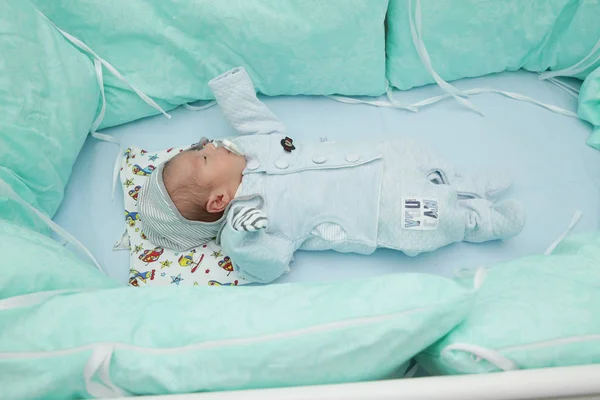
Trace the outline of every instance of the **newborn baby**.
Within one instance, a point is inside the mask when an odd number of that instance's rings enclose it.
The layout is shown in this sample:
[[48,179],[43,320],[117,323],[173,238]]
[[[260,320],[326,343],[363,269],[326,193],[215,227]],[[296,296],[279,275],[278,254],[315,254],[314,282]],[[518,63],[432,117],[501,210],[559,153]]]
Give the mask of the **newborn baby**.
[[368,254],[380,247],[395,249],[412,256],[459,241],[480,242],[513,237],[521,231],[524,224],[524,213],[520,204],[513,200],[493,203],[510,184],[503,178],[461,176],[450,166],[414,142],[406,139],[377,143],[366,140],[357,143],[313,142],[297,142],[286,136],[284,127],[257,97],[248,76],[243,69],[237,68],[211,81],[209,85],[228,120],[242,134],[257,133],[221,141],[204,140],[158,167],[140,193],[139,205],[145,233],[157,245],[183,251],[200,245],[216,237],[224,252],[229,255],[238,274],[249,281],[270,282],[287,272],[296,250],[332,250]]
[[201,145],[195,146],[188,150],[181,153],[165,164],[162,172],[164,185],[176,208],[183,218],[192,221],[214,222],[220,220],[224,211],[236,194],[242,180],[242,173],[246,166],[245,158],[230,151],[222,146],[218,147],[204,140]]

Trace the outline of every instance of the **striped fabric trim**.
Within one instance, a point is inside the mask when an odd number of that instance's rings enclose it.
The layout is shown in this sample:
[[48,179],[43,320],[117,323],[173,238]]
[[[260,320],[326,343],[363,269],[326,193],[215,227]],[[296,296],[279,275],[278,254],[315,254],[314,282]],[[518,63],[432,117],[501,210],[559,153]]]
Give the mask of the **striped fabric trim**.
[[138,204],[141,221],[148,239],[157,246],[173,249],[177,251],[185,251],[204,244],[217,237],[218,233],[225,222],[225,212],[222,218],[215,222],[210,223],[198,221],[191,221],[184,218],[179,212],[169,196],[162,179],[164,164],[161,164],[150,176],[147,182],[143,186],[140,192]]

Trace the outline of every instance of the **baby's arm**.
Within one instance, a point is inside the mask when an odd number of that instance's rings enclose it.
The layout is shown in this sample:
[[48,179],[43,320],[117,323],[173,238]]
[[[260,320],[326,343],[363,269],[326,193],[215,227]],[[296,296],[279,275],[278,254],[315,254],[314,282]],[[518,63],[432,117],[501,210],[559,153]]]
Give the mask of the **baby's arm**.
[[[253,211],[258,211],[254,208],[247,208],[248,212],[240,211],[236,213],[231,212],[221,234],[221,243],[223,251],[232,259],[235,270],[239,276],[251,282],[268,283],[276,279],[289,271],[289,266],[294,252],[293,243],[286,238],[268,233],[263,229],[247,231],[240,227],[245,215],[257,217]],[[256,218],[258,225],[261,221]]]
[[242,135],[253,134],[270,134],[275,133],[285,135],[285,127],[278,119],[268,108],[268,107],[257,98],[254,86],[249,76],[243,67],[237,67],[211,80],[208,84],[215,97],[218,104],[226,118],[238,133]]

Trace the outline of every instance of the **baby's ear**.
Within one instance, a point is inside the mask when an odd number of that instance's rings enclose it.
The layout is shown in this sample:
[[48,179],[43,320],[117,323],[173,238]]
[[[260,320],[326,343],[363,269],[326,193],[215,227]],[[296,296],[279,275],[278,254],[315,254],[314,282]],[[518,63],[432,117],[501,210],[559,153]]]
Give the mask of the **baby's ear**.
[[218,213],[223,212],[231,200],[230,196],[224,191],[217,191],[219,192],[214,192],[210,194],[206,207],[207,211],[210,213]]

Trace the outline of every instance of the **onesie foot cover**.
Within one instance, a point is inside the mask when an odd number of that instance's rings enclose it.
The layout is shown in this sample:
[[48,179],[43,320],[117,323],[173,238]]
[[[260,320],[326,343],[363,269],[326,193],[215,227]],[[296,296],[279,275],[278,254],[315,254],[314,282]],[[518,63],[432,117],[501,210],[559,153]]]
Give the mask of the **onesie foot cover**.
[[470,242],[482,242],[500,239],[507,239],[515,236],[521,232],[525,223],[525,212],[523,206],[518,202],[514,200],[507,200],[494,204],[487,200],[481,199],[471,199],[461,201],[462,206],[468,209],[468,211],[464,240]]

